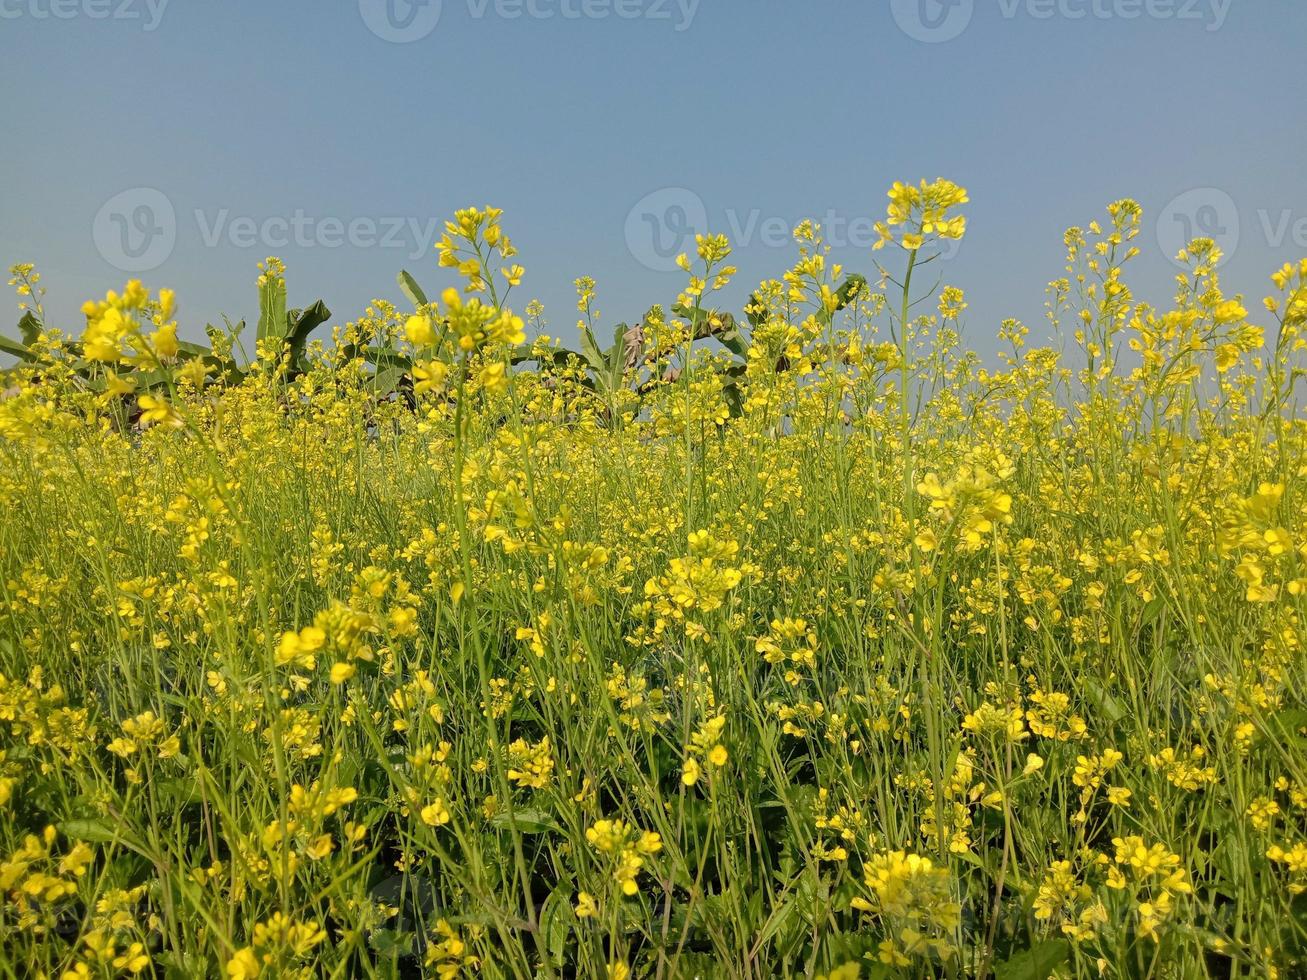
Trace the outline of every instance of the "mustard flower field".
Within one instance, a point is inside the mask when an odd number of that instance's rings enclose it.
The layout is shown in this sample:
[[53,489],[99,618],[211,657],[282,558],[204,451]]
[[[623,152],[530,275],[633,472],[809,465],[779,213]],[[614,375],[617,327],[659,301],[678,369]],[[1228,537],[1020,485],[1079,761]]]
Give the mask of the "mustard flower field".
[[350,323],[318,304],[290,306],[294,275],[274,258],[260,268],[258,323],[211,326],[206,344],[179,340],[174,293],[135,281],[84,307],[85,324],[46,323],[44,281],[30,264],[10,270],[23,308],[0,387],[0,978],[460,978],[1307,977],[1307,422],[1301,410],[1307,329],[1307,260],[1276,269],[1257,298],[1224,293],[1212,240],[1191,243],[1167,309],[1143,304],[1129,283],[1142,209],[1127,199],[1065,237],[1066,277],[1047,285],[1047,323],[1002,322],[999,358],[987,364],[964,346],[965,284],[940,281],[940,249],[966,234],[966,191],[942,180],[893,186],[878,248],[858,271],[835,266],[816,224],[794,229],[794,266],[730,311],[718,295],[737,275],[725,237],[699,237],[674,300],[618,325],[599,284],[578,279],[579,351],[551,340],[540,304],[526,301],[507,218],[489,207],[457,213],[431,261],[402,276],[404,308],[378,301]]

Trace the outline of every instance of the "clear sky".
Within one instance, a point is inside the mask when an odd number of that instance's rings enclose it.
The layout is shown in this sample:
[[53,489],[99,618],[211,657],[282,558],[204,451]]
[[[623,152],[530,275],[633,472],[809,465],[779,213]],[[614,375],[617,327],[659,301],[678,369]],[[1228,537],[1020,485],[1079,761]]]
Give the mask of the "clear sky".
[[134,276],[179,291],[185,335],[223,313],[254,318],[256,262],[273,253],[287,260],[292,306],[324,298],[340,319],[354,318],[374,295],[402,302],[394,277],[404,267],[430,288],[447,282],[429,248],[435,221],[470,203],[501,206],[528,273],[518,300],[543,299],[553,334],[574,339],[573,278],[594,275],[606,321],[635,318],[653,302],[671,302],[683,279],[667,259],[701,225],[732,235],[742,276],[729,301],[738,306],[752,283],[781,274],[795,253],[781,230],[808,216],[823,220],[849,269],[872,271],[868,220],[881,217],[892,181],[945,176],[970,188],[970,234],[944,273],[969,294],[968,342],[987,352],[1001,317],[1019,316],[1041,335],[1044,284],[1062,273],[1062,230],[1098,217],[1114,198],[1136,196],[1148,212],[1135,281],[1146,298],[1165,301],[1172,289],[1170,257],[1188,227],[1214,234],[1231,252],[1225,284],[1260,300],[1273,266],[1307,254],[1307,2],[1294,0],[434,0],[0,0],[0,261],[36,261],[45,274],[54,323],[80,329],[79,303]]

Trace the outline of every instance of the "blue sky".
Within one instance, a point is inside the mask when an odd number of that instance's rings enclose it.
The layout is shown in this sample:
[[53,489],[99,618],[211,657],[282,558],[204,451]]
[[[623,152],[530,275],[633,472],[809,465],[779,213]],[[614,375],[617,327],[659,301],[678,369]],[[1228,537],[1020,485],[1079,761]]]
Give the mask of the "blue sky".
[[1133,195],[1148,212],[1134,279],[1144,297],[1164,302],[1173,289],[1168,252],[1185,227],[1203,228],[1228,244],[1227,287],[1260,299],[1273,266],[1307,254],[1307,82],[1302,67],[1307,5],[1298,0],[445,0],[437,7],[381,0],[0,0],[0,126],[0,261],[36,261],[45,274],[53,322],[78,329],[80,302],[134,276],[179,291],[184,334],[223,314],[253,316],[256,263],[271,253],[287,260],[292,304],[324,298],[341,319],[354,318],[374,295],[401,301],[394,274],[405,267],[431,288],[447,282],[427,248],[430,223],[469,203],[501,206],[528,273],[518,300],[543,299],[554,334],[574,338],[573,278],[594,275],[606,321],[633,319],[654,302],[671,302],[683,278],[662,268],[678,236],[703,225],[738,239],[739,286],[727,298],[736,307],[757,280],[780,275],[795,253],[775,232],[807,216],[825,220],[849,269],[871,271],[867,221],[881,216],[893,180],[946,176],[971,189],[969,237],[943,272],[969,294],[968,343],[989,352],[1000,318],[1017,315],[1042,335],[1043,286],[1062,271],[1061,231],[1100,216],[1109,200]]

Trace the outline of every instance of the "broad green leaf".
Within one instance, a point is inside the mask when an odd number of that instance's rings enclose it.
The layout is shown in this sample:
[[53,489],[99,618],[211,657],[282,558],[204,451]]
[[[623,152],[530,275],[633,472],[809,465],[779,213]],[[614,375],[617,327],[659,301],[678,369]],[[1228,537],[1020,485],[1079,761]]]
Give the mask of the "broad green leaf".
[[391,347],[369,347],[362,352],[364,360],[379,367],[386,366],[398,366],[406,369],[411,368],[412,359]]
[[747,357],[749,347],[749,343],[742,334],[737,325],[733,325],[730,329],[718,335],[717,339],[733,353],[742,358]]
[[1082,682],[1083,689],[1087,700],[1097,708],[1109,721],[1115,724],[1126,718],[1129,712],[1122,702],[1103,687],[1101,683],[1091,677],[1085,677]]
[[545,941],[545,945],[555,966],[561,968],[564,964],[564,956],[567,940],[576,920],[571,902],[570,889],[561,883],[549,896],[542,905],[540,913],[540,929]]
[[605,365],[605,359],[596,342],[592,333],[588,327],[583,325],[581,329],[581,338],[584,357],[595,371],[602,371]]
[[405,295],[416,308],[426,306],[429,302],[424,291],[411,274],[406,271],[401,271],[398,275],[398,284]]
[[150,390],[166,386],[171,378],[171,373],[164,370],[155,369],[147,371],[135,371],[132,376],[136,382],[138,390]]
[[608,386],[610,390],[615,390],[621,385],[624,374],[626,356],[625,333],[629,330],[629,326],[623,323],[616,326],[614,334],[614,342],[605,356],[605,366],[608,377]]
[[298,312],[293,321],[288,323],[286,337],[296,355],[301,353],[310,334],[320,326],[330,320],[332,313],[322,301],[318,300],[308,308]]
[[513,811],[512,816],[506,811],[501,812],[492,817],[491,824],[503,828],[515,827],[519,832],[532,835],[560,831],[557,823],[547,814],[541,811],[529,809],[520,809]]
[[28,310],[19,321],[18,328],[24,343],[28,346],[35,344],[41,334],[41,324],[33,312]]
[[374,376],[372,383],[373,390],[379,394],[391,394],[398,390],[401,382],[407,371],[403,366],[390,366],[379,369]]
[[370,933],[368,939],[368,947],[384,959],[394,959],[411,955],[413,951],[414,935],[410,932],[387,929],[377,929]]
[[836,310],[841,310],[848,306],[856,294],[860,294],[868,282],[863,275],[854,273],[848,276],[836,291],[836,296],[839,302]]
[[280,277],[264,277],[263,283],[259,286],[260,314],[256,336],[258,340],[285,338],[288,329],[285,280]]
[[1052,939],[1040,943],[1013,956],[1005,962],[995,966],[995,980],[1048,980],[1057,968],[1068,962],[1070,954],[1070,945],[1066,940]]
[[171,779],[164,780],[157,784],[156,791],[160,799],[166,801],[173,806],[180,806],[201,801],[200,787],[197,781],[188,777],[179,777]]
[[184,341],[178,341],[179,358],[186,360],[192,359],[196,357],[208,357],[212,355],[211,348],[196,343]]
[[1162,596],[1157,596],[1145,605],[1140,615],[1138,626],[1139,631],[1156,622],[1166,609],[1166,599]]
[[5,353],[25,361],[32,361],[36,358],[26,345],[0,334],[0,353]]
[[1284,739],[1300,746],[1307,742],[1307,738],[1302,731],[1307,728],[1307,709],[1289,708],[1280,711],[1271,717],[1269,727],[1273,730],[1278,730]]
[[58,830],[70,838],[91,843],[109,843],[126,839],[130,836],[124,827],[114,825],[103,819],[74,819],[64,821],[58,824]]

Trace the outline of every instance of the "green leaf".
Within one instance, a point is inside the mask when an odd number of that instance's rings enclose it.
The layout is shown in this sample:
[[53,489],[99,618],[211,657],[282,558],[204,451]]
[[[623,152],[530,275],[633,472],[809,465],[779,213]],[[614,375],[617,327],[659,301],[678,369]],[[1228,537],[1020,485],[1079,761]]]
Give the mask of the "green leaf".
[[161,799],[167,801],[170,805],[175,807],[200,802],[201,798],[199,783],[191,777],[178,777],[158,782],[156,791]]
[[299,312],[291,323],[288,319],[287,329],[285,335],[290,344],[297,357],[301,353],[310,334],[320,326],[330,320],[332,313],[322,301],[318,300],[309,307]]
[[414,937],[413,933],[388,929],[377,929],[370,933],[367,946],[381,957],[388,959],[395,959],[412,955]]
[[742,332],[736,319],[732,314],[715,310],[696,309],[683,305],[677,305],[672,309],[676,315],[689,321],[694,331],[695,339],[715,338],[740,358],[746,356],[749,345]]
[[749,343],[742,334],[737,324],[733,324],[731,328],[718,335],[717,339],[731,352],[742,358],[747,358]]
[[1303,734],[1303,729],[1307,728],[1307,709],[1288,708],[1280,711],[1271,717],[1268,727],[1274,731],[1278,731],[1285,740],[1301,745],[1307,742],[1307,738]]
[[406,271],[401,271],[397,278],[401,290],[414,306],[418,308],[428,305],[429,302],[425,293],[413,276]]
[[792,894],[772,909],[771,913],[758,933],[757,942],[760,945],[771,942],[773,938],[789,927],[791,923],[795,921],[800,909],[795,894]]
[[372,380],[372,387],[375,393],[389,395],[398,390],[400,383],[407,372],[405,368],[398,366],[388,366],[380,369],[376,372]]
[[594,371],[602,371],[605,365],[605,357],[599,348],[589,327],[582,325],[581,332],[582,347],[584,356]]
[[856,273],[849,275],[837,290],[836,295],[838,300],[837,311],[845,308],[853,299],[855,295],[860,294],[867,283],[866,277]]
[[139,389],[150,390],[166,387],[171,377],[170,373],[165,370],[156,369],[147,371],[136,370],[132,375]]
[[506,811],[496,814],[491,821],[493,825],[503,828],[515,827],[521,833],[533,835],[560,830],[556,822],[547,814],[541,811],[529,809],[518,809],[513,812],[510,819],[510,814]]
[[1001,964],[995,964],[995,980],[1048,980],[1057,968],[1068,962],[1070,954],[1070,945],[1068,941],[1059,939],[1047,940],[1017,954]]
[[1085,677],[1082,681],[1082,686],[1087,700],[1092,704],[1113,724],[1118,723],[1130,714],[1124,704],[1116,697],[1110,693],[1095,679],[1091,677]]
[[35,361],[35,355],[30,351],[26,345],[0,334],[0,353],[5,353],[25,361]]
[[196,343],[184,341],[178,341],[179,356],[181,359],[188,360],[197,357],[208,357],[212,356],[212,352],[211,348]]
[[570,889],[561,883],[549,896],[542,905],[540,913],[540,928],[547,949],[555,967],[563,967],[567,939],[576,921],[570,898]]
[[729,413],[732,418],[739,418],[743,415],[744,409],[743,395],[738,382],[732,382],[722,387],[722,393],[727,403]]
[[1158,596],[1148,602],[1141,612],[1137,628],[1137,633],[1157,621],[1165,610],[1167,604],[1164,596]]
[[610,390],[615,390],[621,385],[625,370],[626,348],[624,337],[629,328],[627,324],[621,323],[615,328],[614,337],[614,342],[605,356],[605,365],[608,377],[608,386]]
[[259,287],[260,307],[260,315],[256,336],[257,340],[285,338],[289,326],[287,318],[286,295],[286,284],[283,278],[267,276]]
[[129,836],[121,826],[116,827],[103,819],[74,819],[58,823],[58,829],[65,835],[73,839],[93,843],[108,843],[124,840]]
[[620,323],[614,328],[613,341],[613,345],[610,347],[609,356],[610,363],[615,356],[619,363],[624,363],[625,357],[625,335],[630,328],[628,324],[624,323]]
[[407,369],[412,366],[412,359],[391,347],[368,347],[362,351],[364,360],[379,367],[388,366],[398,366]]
[[24,343],[28,346],[35,344],[40,335],[42,327],[41,322],[30,309],[19,321],[18,328]]

